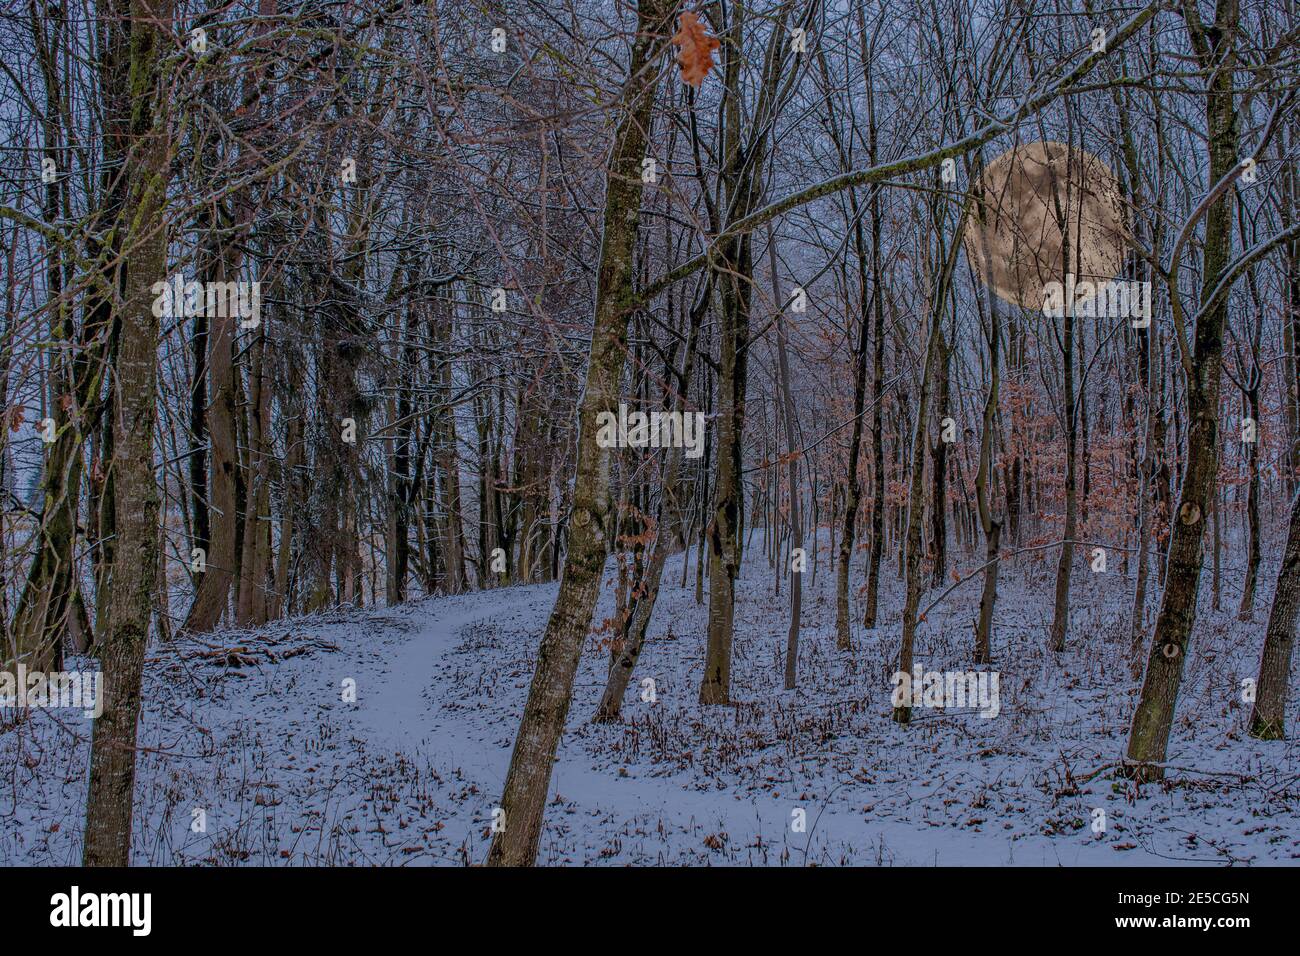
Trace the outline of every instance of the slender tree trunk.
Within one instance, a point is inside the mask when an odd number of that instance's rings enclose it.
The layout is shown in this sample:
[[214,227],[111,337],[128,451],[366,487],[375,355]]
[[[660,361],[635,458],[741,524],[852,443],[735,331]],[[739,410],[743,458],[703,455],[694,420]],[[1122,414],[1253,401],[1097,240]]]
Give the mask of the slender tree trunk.
[[858,265],[858,279],[860,306],[860,320],[858,341],[853,353],[854,366],[853,393],[853,416],[844,495],[843,525],[839,545],[836,586],[836,624],[837,648],[848,652],[852,649],[849,621],[849,576],[861,499],[861,490],[858,472],[864,424],[868,345],[870,324],[865,240],[855,198],[851,196],[851,207],[854,218],[854,239]]
[[298,408],[290,419],[288,431],[288,453],[283,472],[282,484],[285,489],[285,500],[282,506],[279,537],[274,576],[274,598],[270,614],[271,618],[278,619],[288,614],[291,608],[290,591],[290,568],[292,560],[296,509],[300,506],[301,499],[297,493],[301,486],[297,473],[301,467],[304,455],[303,446],[304,442],[302,412]]
[[1212,610],[1218,612],[1221,608],[1221,540],[1222,512],[1226,497],[1221,488],[1216,487],[1210,497],[1210,503],[1212,523],[1212,597],[1211,604]]
[[[79,342],[74,335],[73,308],[65,299],[65,252],[60,244],[48,242],[44,251],[47,310],[49,314],[50,367],[42,397],[55,429],[55,441],[44,448],[41,479],[41,508],[34,538],[36,552],[18,600],[13,626],[14,646],[0,649],[0,664],[22,661],[30,671],[61,668],[65,643],[76,646],[90,643],[80,626],[78,577],[75,566],[78,519],[83,482],[83,428],[97,413],[102,380],[103,347],[94,340],[103,330],[102,303],[89,307]],[[45,91],[46,115],[41,123],[42,159],[65,165],[58,119],[65,95],[60,55],[62,26],[57,19],[41,20],[32,5],[32,35]],[[41,188],[41,215],[50,224],[66,218],[66,184],[59,177]],[[104,213],[110,216],[117,210],[118,190],[106,190]],[[105,143],[107,165],[121,146]],[[97,290],[106,299],[106,290]]]
[[532,865],[536,860],[553,761],[570,705],[574,678],[599,591],[608,548],[609,494],[609,450],[597,444],[598,414],[617,414],[620,374],[626,355],[626,342],[634,291],[634,255],[643,187],[640,173],[653,106],[657,76],[649,65],[668,24],[659,0],[642,0],[638,8],[636,37],[622,96],[623,114],[615,131],[608,173],[591,352],[579,419],[578,458],[573,494],[568,553],[559,592],[538,652],[538,660],[505,782],[502,801],[503,825],[495,834],[488,855],[488,865]]
[[[211,546],[206,556],[206,568],[183,629],[193,633],[209,632],[218,625],[227,608],[236,559],[237,508],[236,503],[236,477],[237,459],[234,427],[235,409],[233,347],[236,316],[212,317],[209,335],[209,365],[213,389],[213,402],[209,411],[212,506],[216,513],[212,521]],[[217,281],[234,281],[234,276],[223,267],[216,273]]]
[[[621,715],[621,707],[632,673],[641,653],[660,588],[664,566],[679,537],[682,521],[679,478],[684,451],[681,447],[673,447],[668,452],[662,480],[663,503],[660,521],[656,529],[651,557],[642,579],[642,594],[635,604],[625,640],[611,661],[605,689],[595,715],[597,721],[617,721]],[[711,298],[711,288],[707,283],[699,303],[692,312],[677,396],[672,409],[684,413],[692,377],[699,332]],[[683,549],[683,567],[687,563],[688,543]]]
[[[1232,242],[1233,191],[1229,189],[1211,204],[1206,215],[1200,302],[1201,314],[1196,318],[1190,367],[1185,369],[1189,424],[1187,460],[1169,548],[1165,588],[1148,659],[1143,686],[1130,731],[1127,754],[1133,776],[1147,781],[1161,777],[1190,638],[1195,621],[1206,520],[1216,489],[1219,463],[1218,428],[1224,328],[1227,316],[1227,293],[1211,301],[1211,296],[1229,264]],[[1206,101],[1210,185],[1217,184],[1238,168],[1238,132],[1234,100],[1235,43],[1238,17],[1237,0],[1218,0],[1214,29],[1205,29],[1194,6],[1184,5],[1185,18],[1197,56],[1210,78]]]
[[[458,446],[454,407],[448,406],[439,415],[438,455],[444,494],[444,538],[443,553],[445,565],[444,586],[446,593],[455,594],[463,592],[467,586],[463,521],[462,520]],[[441,394],[448,395],[452,394],[452,385],[450,360],[443,360],[439,368]],[[452,331],[448,320],[446,333],[449,340]]]
[[1145,421],[1138,487],[1136,579],[1130,626],[1130,659],[1133,678],[1141,677],[1141,651],[1146,625],[1146,595],[1150,563],[1148,553],[1152,540],[1151,527],[1153,518],[1151,500],[1151,481],[1155,468],[1154,446],[1155,442],[1154,426],[1158,413],[1154,406],[1154,384],[1163,346],[1153,327],[1138,332],[1143,337],[1146,375],[1143,384],[1145,400]]
[[[704,441],[704,453],[701,466],[700,489],[698,493],[698,515],[696,523],[698,530],[698,543],[696,553],[696,574],[694,592],[695,605],[702,606],[704,602],[704,585],[707,549],[708,545],[707,510],[711,501],[710,480],[713,452],[712,429],[706,429]],[[706,408],[706,420],[711,419],[713,410],[712,397],[712,377],[707,366],[705,370],[703,392]]]
[[1077,484],[1076,461],[1078,420],[1074,376],[1075,326],[1074,305],[1071,301],[1065,308],[1063,341],[1064,417],[1066,432],[1065,522],[1056,575],[1053,625],[1051,629],[1051,649],[1058,653],[1064,651],[1068,628],[1070,605],[1070,590],[1075,538],[1077,533]]
[[[926,348],[912,444],[912,454],[905,538],[905,599],[902,620],[902,636],[899,656],[898,671],[908,673],[912,672],[914,643],[922,585],[922,518],[924,510],[924,468],[926,453],[930,398],[941,322],[943,298],[937,297],[932,304],[931,324]],[[906,724],[910,722],[911,706],[905,704],[894,708],[892,716],[895,722]]]
[[942,420],[947,417],[949,409],[950,387],[949,367],[951,350],[940,330],[938,344],[937,389],[936,402],[940,425],[937,440],[931,445],[932,471],[931,543],[933,556],[932,583],[934,587],[941,587],[946,577],[947,567],[946,547],[947,541],[946,501],[947,497],[948,444],[943,437]]
[[1265,637],[1256,687],[1256,696],[1250,720],[1250,734],[1259,739],[1276,740],[1285,737],[1285,704],[1289,686],[1291,659],[1300,609],[1300,493],[1296,493],[1292,503],[1289,527],[1282,563],[1279,570]]
[[[1242,596],[1238,611],[1238,620],[1247,621],[1251,620],[1256,594],[1259,567],[1261,559],[1259,446],[1257,434],[1256,439],[1246,443],[1248,478],[1247,507],[1248,540],[1247,563]],[[1259,371],[1253,365],[1249,373],[1250,379],[1244,397],[1249,415],[1257,429],[1260,418]]]
[[[211,548],[211,532],[208,481],[208,439],[207,428],[209,327],[206,312],[200,309],[191,322],[193,331],[191,342],[192,374],[190,397],[190,439],[189,472],[192,520],[191,549],[201,549],[206,555]],[[194,572],[193,582],[196,592],[200,589],[204,571]]]
[[[745,233],[722,241],[715,270],[721,301],[718,442],[713,517],[710,527],[710,575],[708,631],[704,669],[699,698],[702,704],[730,703],[730,673],[734,627],[735,582],[743,562],[745,516],[742,462],[753,272],[751,233]],[[779,25],[787,17],[793,4],[787,1],[774,16],[779,24],[770,31],[763,60],[763,71],[755,115],[746,115],[741,86],[744,64],[742,59],[747,11],[744,6],[731,6],[726,40],[722,43],[724,87],[722,168],[721,175],[730,224],[757,209],[766,180],[767,152],[781,99],[782,66],[788,42],[786,31]],[[762,132],[747,138],[743,132],[746,122]],[[768,541],[776,531],[774,522],[768,529]]]
[[999,306],[994,295],[990,292],[990,334],[988,338],[990,365],[990,382],[984,405],[978,468],[975,480],[977,504],[980,523],[985,536],[985,557],[984,580],[975,632],[974,661],[978,664],[991,663],[991,627],[997,595],[997,583],[999,567],[998,552],[1003,521],[993,518],[990,500],[989,480],[992,472],[993,434],[996,423],[1000,382],[999,354],[1000,338]]
[[270,532],[270,390],[266,367],[267,340],[264,323],[258,329],[256,342],[252,350],[251,373],[252,402],[248,419],[248,478],[240,568],[241,578],[236,620],[242,626],[257,626],[266,623]]
[[[730,702],[730,672],[732,652],[735,582],[740,570],[741,512],[743,508],[742,456],[748,338],[749,280],[752,273],[749,236],[728,242],[723,259],[725,271],[717,277],[722,287],[721,358],[720,362],[716,468],[713,516],[708,530],[709,550],[709,602],[706,654],[700,697],[701,704],[725,704]],[[770,521],[767,533],[769,543],[775,530]]]
[[[769,228],[769,254],[774,303],[776,307],[777,338],[780,387],[784,404],[784,420],[787,455],[788,491],[791,537],[791,552],[803,549],[800,498],[798,486],[798,466],[799,458],[795,434],[795,406],[791,388],[784,306],[781,298],[777,273],[776,241],[774,232]],[[802,565],[791,559],[791,616],[788,634],[784,678],[785,690],[793,690],[796,685],[802,597]],[[778,576],[784,569],[778,566]],[[855,424],[855,438],[859,430]]]
[[885,326],[881,286],[879,191],[872,196],[872,271],[874,325],[873,330],[874,344],[872,401],[872,496],[869,564],[863,624],[866,629],[874,629],[877,621],[880,570],[884,560],[885,541],[884,530],[886,460],[884,450],[883,431]]

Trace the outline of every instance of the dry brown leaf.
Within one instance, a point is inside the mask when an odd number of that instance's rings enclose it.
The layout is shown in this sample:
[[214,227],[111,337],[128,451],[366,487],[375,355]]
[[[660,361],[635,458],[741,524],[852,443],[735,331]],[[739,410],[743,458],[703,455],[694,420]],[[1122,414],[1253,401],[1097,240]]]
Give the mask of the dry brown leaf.
[[697,90],[714,65],[713,51],[720,47],[720,41],[707,33],[705,27],[695,12],[685,11],[680,15],[680,29],[672,38],[671,42],[680,48],[676,61],[681,68],[682,80]]

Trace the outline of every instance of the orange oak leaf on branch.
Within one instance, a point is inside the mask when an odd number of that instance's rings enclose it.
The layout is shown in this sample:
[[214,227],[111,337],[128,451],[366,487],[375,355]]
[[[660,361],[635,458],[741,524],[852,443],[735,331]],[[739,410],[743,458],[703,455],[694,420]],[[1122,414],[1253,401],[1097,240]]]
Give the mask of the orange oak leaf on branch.
[[713,51],[720,47],[720,40],[707,34],[704,25],[695,12],[685,11],[680,16],[680,30],[671,38],[671,42],[680,48],[676,61],[681,68],[682,80],[697,90],[714,65]]

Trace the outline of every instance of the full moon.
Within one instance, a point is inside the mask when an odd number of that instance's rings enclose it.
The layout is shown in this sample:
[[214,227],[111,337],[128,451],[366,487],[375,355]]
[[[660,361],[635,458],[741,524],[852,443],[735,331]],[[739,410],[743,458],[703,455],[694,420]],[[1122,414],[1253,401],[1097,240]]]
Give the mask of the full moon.
[[1119,184],[1109,167],[1093,154],[1056,142],[1042,141],[1019,145],[999,156],[984,169],[976,184],[977,203],[967,224],[964,243],[968,258],[979,279],[1006,302],[1028,309],[1042,309],[1047,283],[1069,284],[1066,276],[1073,275],[1078,282],[1107,282],[1119,276],[1123,268],[1126,228],[1125,208]]

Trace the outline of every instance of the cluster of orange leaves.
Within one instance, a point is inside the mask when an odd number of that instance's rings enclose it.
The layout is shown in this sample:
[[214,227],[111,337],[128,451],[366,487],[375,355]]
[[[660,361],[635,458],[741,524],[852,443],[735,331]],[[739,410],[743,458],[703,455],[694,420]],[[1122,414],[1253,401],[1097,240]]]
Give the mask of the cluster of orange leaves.
[[720,41],[707,33],[705,27],[695,12],[685,11],[680,16],[680,29],[671,39],[672,43],[680,48],[676,60],[681,69],[682,80],[697,90],[714,65],[713,51],[720,47]]
[[[0,428],[7,427],[11,432],[16,433],[20,431],[25,421],[26,411],[25,407],[20,405],[14,405],[0,410]],[[59,397],[60,406],[66,413],[72,410],[74,402],[71,394],[64,394]]]

